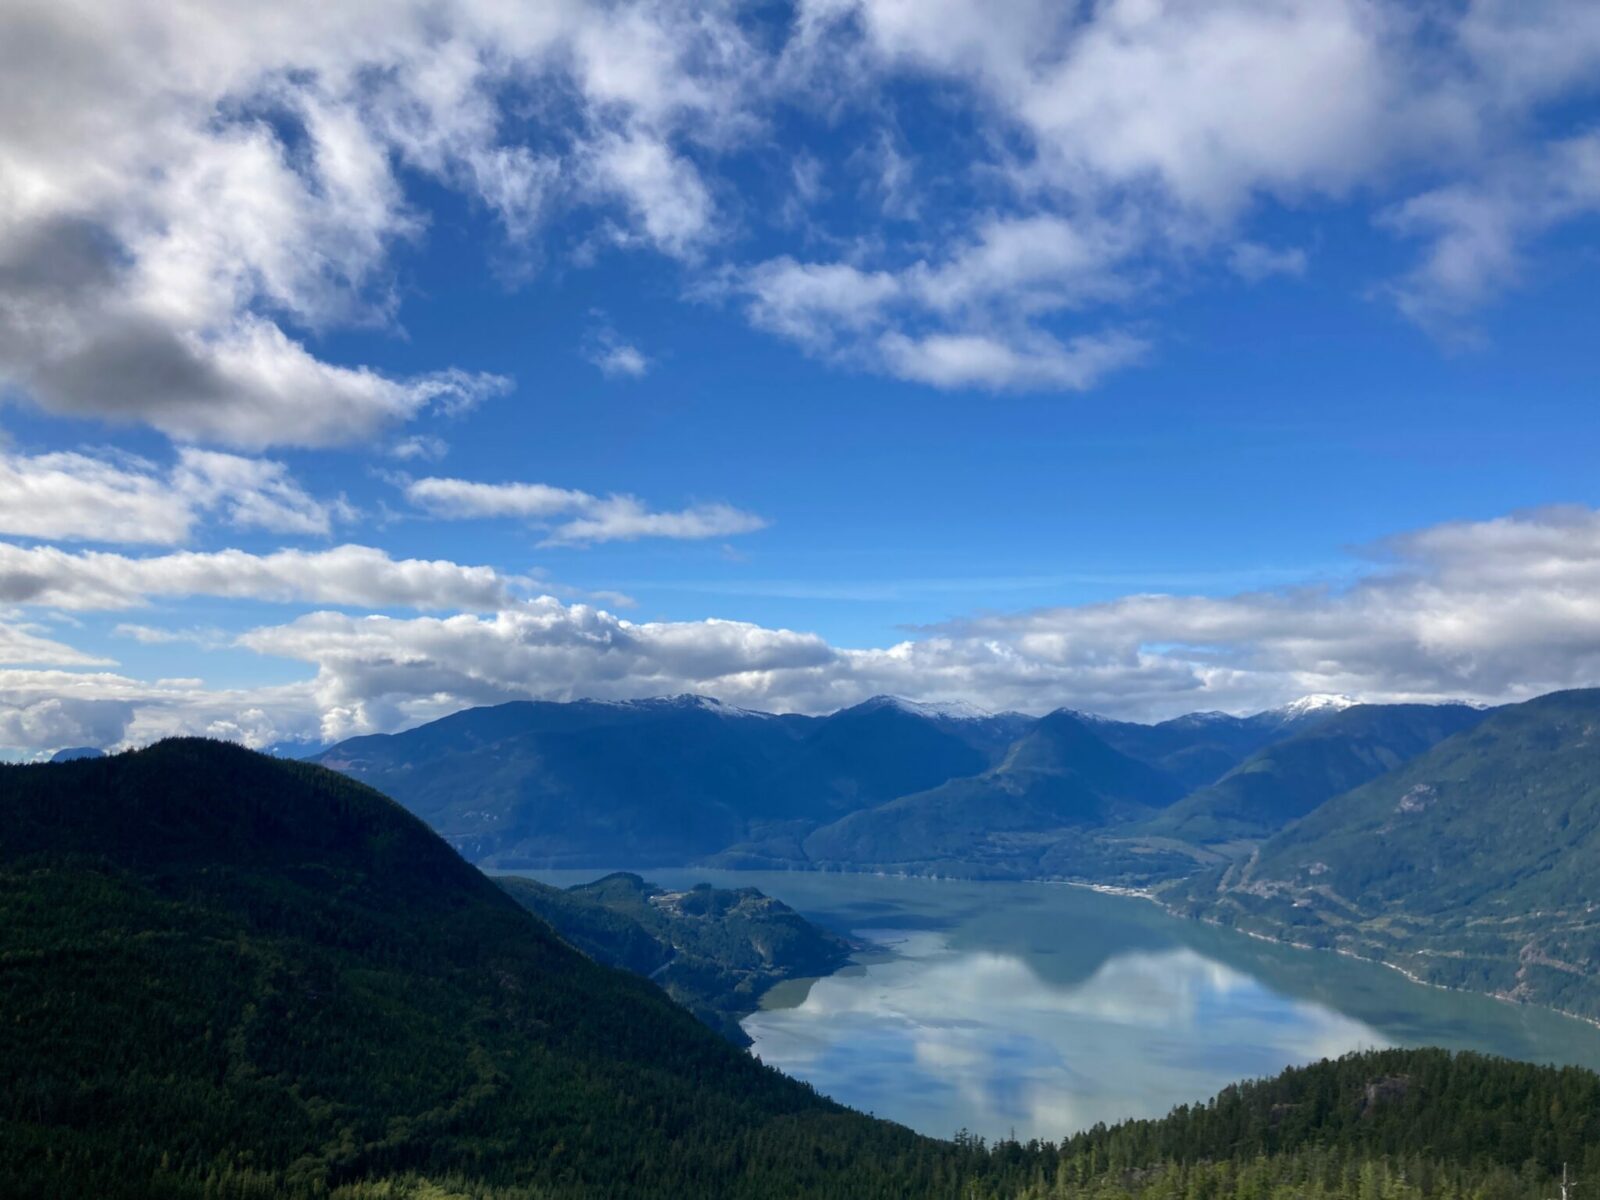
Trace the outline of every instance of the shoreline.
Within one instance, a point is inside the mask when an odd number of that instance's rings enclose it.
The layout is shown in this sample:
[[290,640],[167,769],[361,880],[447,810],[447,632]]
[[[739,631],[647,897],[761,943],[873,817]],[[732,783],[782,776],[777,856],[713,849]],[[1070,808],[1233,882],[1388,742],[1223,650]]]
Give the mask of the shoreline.
[[1547,1005],[1527,1002],[1502,993],[1454,986],[1426,979],[1400,964],[1339,947],[1322,947],[1281,938],[1202,917],[1187,917],[1160,903],[1159,897],[1151,897],[1166,914],[1178,920],[1188,920],[1214,928],[1228,930],[1258,941],[1313,953],[1331,953],[1353,960],[1386,968],[1399,974],[1413,984],[1447,992],[1484,997],[1516,1008],[1533,1009],[1567,1018],[1600,1029],[1600,1018]]
[[[1322,947],[1281,938],[1204,917],[1191,917],[1175,911],[1151,888],[1050,877],[1028,877],[1000,879],[887,870],[849,870],[830,867],[796,866],[728,867],[692,865],[645,868],[592,868],[596,870],[628,870],[645,874],[649,869],[683,871],[715,871],[732,876],[749,873],[835,875],[941,883],[989,884],[1000,883],[1063,886],[1111,896],[1148,901],[1174,920],[1191,922],[1236,933],[1253,940],[1307,952],[1332,954],[1392,970],[1413,984],[1447,992],[1484,997],[1512,1007],[1542,1011],[1600,1029],[1600,1018],[1551,1006],[1519,1000],[1502,993],[1459,987],[1428,980],[1398,963],[1336,947]],[[524,874],[531,870],[585,871],[591,868],[562,867],[515,870],[494,869],[492,874]]]

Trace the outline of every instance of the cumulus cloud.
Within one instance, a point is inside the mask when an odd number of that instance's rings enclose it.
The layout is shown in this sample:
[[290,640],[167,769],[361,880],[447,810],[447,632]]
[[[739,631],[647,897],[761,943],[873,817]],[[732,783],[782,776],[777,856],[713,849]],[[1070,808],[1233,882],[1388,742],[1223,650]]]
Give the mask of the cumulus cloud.
[[[1179,276],[1196,254],[1221,253],[1226,265],[1249,280],[1304,272],[1303,252],[1271,249],[1238,234],[1262,208],[1366,194],[1394,200],[1382,226],[1425,243],[1417,269],[1386,289],[1407,317],[1434,328],[1479,306],[1515,281],[1520,249],[1537,236],[1594,209],[1581,139],[1533,140],[1530,116],[1587,87],[1600,63],[1600,31],[1582,0],[1536,5],[1487,0],[1439,10],[1373,0],[1116,0],[1066,7],[1022,0],[995,5],[969,0],[804,0],[784,66],[825,112],[852,101],[865,111],[884,106],[883,78],[907,77],[955,86],[965,115],[988,135],[988,148],[965,166],[977,202],[969,239],[982,251],[997,220],[1023,253],[995,256],[993,308],[919,327],[905,307],[930,300],[886,247],[872,242],[839,264],[797,264],[779,259],[748,271],[742,282],[754,322],[817,349],[853,347],[842,359],[933,383],[941,376],[936,358],[909,357],[910,373],[882,355],[882,341],[854,342],[862,328],[890,327],[889,347],[981,346],[993,366],[977,386],[1013,376],[1018,387],[1073,387],[1076,373],[1034,371],[1035,355],[996,352],[1016,342],[1015,313],[1028,305],[1039,280],[1056,274],[1049,229],[1113,233],[1114,238],[1079,238],[1084,255],[1063,264],[1065,278],[1138,294]],[[1055,323],[1020,334],[1068,339],[1098,331]],[[981,253],[952,254],[956,273],[981,280]],[[1009,214],[994,216],[995,180],[1010,184]]]
[[721,503],[699,504],[674,512],[652,511],[635,497],[615,494],[603,497],[576,490],[535,483],[489,483],[451,478],[429,477],[409,482],[405,491],[411,502],[443,518],[516,517],[531,521],[549,532],[544,544],[581,544],[655,537],[675,539],[706,539],[756,531],[768,523],[757,515]]
[[29,537],[131,544],[175,544],[188,540],[199,520],[209,515],[231,526],[297,534],[329,535],[335,519],[354,515],[344,502],[323,503],[304,491],[282,463],[183,447],[171,472],[161,473],[150,463],[129,457],[97,457],[69,452],[28,455],[0,453],[0,532]]
[[162,479],[141,465],[129,465],[76,453],[34,455],[0,454],[0,531],[25,537],[135,543],[175,544],[187,540],[196,519],[194,507]]
[[0,664],[51,664],[69,666],[86,666],[107,665],[108,660],[84,653],[60,642],[44,636],[37,625],[0,620]]
[[196,735],[216,737],[260,748],[278,741],[311,741],[317,737],[318,724],[314,699],[306,683],[246,690],[208,689],[197,679],[170,679],[147,683],[108,671],[71,671],[55,669],[0,669],[0,748],[18,754],[36,754],[68,746],[89,745],[109,749],[145,744],[165,736]]
[[129,609],[156,597],[209,597],[383,608],[494,610],[508,603],[525,582],[484,566],[466,566],[442,560],[396,559],[380,549],[358,545],[343,545],[320,551],[282,550],[264,555],[233,549],[211,552],[179,552],[141,557],[94,551],[67,551],[54,547],[23,547],[0,542],[0,602],[82,611]]
[[434,461],[442,458],[449,452],[449,445],[445,440],[433,435],[412,435],[396,441],[388,448],[389,456],[405,462],[421,460],[426,461]]
[[[462,191],[497,215],[510,238],[528,239],[552,207],[590,204],[613,214],[619,236],[683,256],[706,236],[715,201],[680,142],[715,139],[742,109],[731,101],[755,56],[739,26],[725,12],[652,5],[550,7],[533,16],[479,0],[394,5],[224,4],[197,20],[192,12],[142,0],[105,11],[94,5],[25,3],[8,8],[0,61],[0,385],[53,413],[147,423],[176,437],[243,445],[326,445],[362,439],[433,404],[460,405],[506,387],[506,380],[453,368],[404,378],[316,357],[304,336],[339,323],[381,324],[393,320],[398,294],[389,259],[396,246],[423,236],[427,220],[406,197],[400,166]],[[507,108],[535,115],[548,105],[566,115],[519,137]]]
[[1591,133],[1553,143],[1530,155],[1521,155],[1493,165],[1479,179],[1452,184],[1414,196],[1388,211],[1383,220],[1401,235],[1421,238],[1429,244],[1425,255],[1411,272],[1384,289],[1405,316],[1426,328],[1449,334],[1458,330],[1460,322],[1521,279],[1525,247],[1539,234],[1570,219],[1600,212],[1600,133]]
[[1485,522],[1445,525],[1397,537],[1373,548],[1370,571],[1348,586],[1308,585],[1228,596],[1138,595],[1110,602],[967,619],[930,629],[893,646],[860,649],[835,647],[815,635],[725,621],[634,623],[594,608],[545,598],[483,616],[397,618],[318,613],[244,635],[244,646],[316,665],[315,690],[329,736],[394,727],[455,706],[518,698],[630,697],[697,690],[755,708],[823,712],[884,692],[1039,712],[1063,705],[1144,719],[1200,709],[1254,710],[1314,692],[1341,692],[1372,701],[1467,699],[1497,702],[1600,679],[1600,511],[1552,508]]
[[684,690],[684,680],[755,683],[763,675],[819,669],[837,656],[819,636],[726,621],[635,624],[589,606],[544,598],[485,617],[461,616],[412,620],[319,613],[243,635],[240,643],[257,651],[318,664],[315,690],[323,712],[324,737],[416,720],[419,706],[433,712],[445,696],[452,704],[493,702],[536,694],[553,698],[622,697]]
[[[246,632],[232,645],[308,664],[316,674],[303,684],[244,692],[212,692],[195,680],[143,684],[101,671],[0,670],[0,696],[15,707],[54,697],[127,701],[135,706],[126,739],[234,728],[252,744],[396,729],[471,705],[515,699],[627,698],[693,691],[754,708],[823,713],[883,692],[1037,712],[1064,706],[1144,720],[1209,708],[1251,712],[1310,693],[1341,692],[1369,701],[1516,700],[1564,686],[1600,686],[1600,510],[1559,508],[1438,526],[1391,538],[1371,548],[1365,573],[1341,587],[1319,583],[1221,596],[1138,594],[1103,603],[973,617],[918,631],[894,646],[837,647],[816,634],[725,620],[636,623],[588,603],[505,599],[476,613],[406,617],[319,611]],[[93,666],[95,661],[54,643],[31,646],[27,629],[0,636],[8,661]],[[123,628],[127,636],[155,642],[205,638],[205,631]],[[326,588],[344,603],[362,594],[342,585]]]
[[583,355],[608,378],[641,378],[647,374],[652,364],[649,358],[634,345],[624,340],[608,325],[601,324],[591,335]]
[[81,746],[102,748],[119,743],[132,721],[134,710],[132,703],[124,700],[63,698],[50,697],[18,705],[0,701],[0,747],[41,751]]
[[[1223,255],[1247,273],[1293,266],[1233,250],[1262,206],[1369,197],[1390,210],[1389,229],[1424,241],[1419,265],[1391,293],[1413,320],[1482,303],[1514,280],[1524,246],[1593,205],[1561,182],[1574,130],[1538,144],[1539,116],[1586,86],[1600,63],[1600,35],[1584,0],[1528,5],[1499,0],[1420,8],[1393,0],[1108,0],[1069,7],[1032,0],[803,0],[784,27],[725,4],[547,4],[535,15],[487,0],[212,5],[204,19],[168,3],[19,2],[8,7],[0,50],[0,389],[53,413],[151,425],[177,438],[249,447],[358,443],[431,407],[469,405],[510,385],[462,365],[402,375],[319,356],[317,336],[338,325],[391,326],[401,314],[395,252],[429,236],[416,177],[457,191],[500,223],[511,257],[539,258],[539,236],[556,216],[583,215],[576,245],[644,247],[733,282],[753,321],[841,364],[949,386],[1074,388],[1095,374],[1057,348],[1127,336],[1128,323],[1082,310],[1156,294],[1198,255]],[[744,222],[814,236],[825,198],[807,145],[786,145],[794,187],[764,214],[741,193],[749,179],[734,153],[766,140],[796,104],[863,123],[860,150],[832,167],[858,176],[859,221],[825,237],[848,250],[812,263],[784,245],[764,264],[718,263]],[[955,160],[913,164],[901,152],[906,77],[935,83],[964,131]],[[626,376],[648,365],[637,348],[620,343],[601,365]],[[1545,183],[1511,183],[1528,168]]]
[[1136,244],[1125,229],[1092,217],[1077,221],[1037,214],[984,220],[970,238],[939,259],[920,258],[897,269],[867,269],[849,262],[804,263],[783,256],[742,271],[731,286],[746,297],[751,322],[795,341],[813,353],[853,363],[899,378],[947,388],[1082,390],[1106,373],[1137,361],[1149,348],[1143,338],[1115,329],[1077,334],[1064,340],[1040,327],[1037,318],[1120,296],[1127,288],[1117,269]]

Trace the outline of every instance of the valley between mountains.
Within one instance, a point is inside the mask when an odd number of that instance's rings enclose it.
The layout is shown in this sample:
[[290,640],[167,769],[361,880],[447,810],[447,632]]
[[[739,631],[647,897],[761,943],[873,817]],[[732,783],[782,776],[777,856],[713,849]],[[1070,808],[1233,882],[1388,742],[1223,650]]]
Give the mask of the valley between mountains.
[[522,702],[465,711],[402,733],[349,739],[314,757],[396,798],[477,865],[499,871],[617,866],[849,871],[992,880],[1056,880],[1146,891],[1173,912],[1263,936],[1384,961],[1425,982],[1483,992],[1600,1019],[1600,913],[1588,882],[1600,854],[1600,690],[1561,692],[1493,710],[1458,704],[1365,705],[1323,696],[1249,716],[1199,712],[1149,726],[1064,710],[1037,717],[880,697],[824,717],[752,712],[697,695],[631,702]]

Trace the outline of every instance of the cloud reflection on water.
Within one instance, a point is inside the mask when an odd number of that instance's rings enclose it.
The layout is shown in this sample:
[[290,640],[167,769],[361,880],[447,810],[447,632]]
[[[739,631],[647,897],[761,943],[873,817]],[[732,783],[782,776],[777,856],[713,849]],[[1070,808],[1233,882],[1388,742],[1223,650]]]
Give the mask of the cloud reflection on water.
[[964,1126],[987,1136],[1058,1137],[1101,1120],[1160,1115],[1179,1103],[1205,1098],[1235,1079],[1277,1072],[1282,1066],[1388,1042],[1374,1029],[1323,1006],[1278,995],[1248,975],[1186,948],[1121,953],[1106,959],[1088,979],[1072,985],[1050,983],[1018,954],[956,950],[942,933],[862,930],[861,934],[892,947],[894,955],[858,971],[819,980],[799,1007],[759,1012],[744,1023],[761,1058],[846,1103],[944,1137]]

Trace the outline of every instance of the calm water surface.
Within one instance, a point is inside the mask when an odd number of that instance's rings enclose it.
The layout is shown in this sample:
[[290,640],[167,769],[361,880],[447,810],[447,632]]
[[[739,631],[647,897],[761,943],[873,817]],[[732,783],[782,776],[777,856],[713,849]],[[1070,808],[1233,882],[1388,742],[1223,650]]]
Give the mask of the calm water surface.
[[[987,1136],[1058,1137],[1101,1121],[1163,1114],[1176,1104],[1203,1099],[1231,1081],[1363,1047],[1428,1044],[1480,1050],[1528,1060],[1600,1066],[1600,1028],[1539,1010],[1411,983],[1392,970],[1322,952],[1299,951],[1167,916],[1149,902],[1052,884],[973,883],[814,873],[646,869],[639,873],[664,886],[758,887],[828,927],[873,941],[877,948],[832,977],[773,990],[764,1009],[743,1022],[759,1057],[845,1103],[941,1137],[964,1127]],[[594,879],[603,870],[531,872],[562,886]]]

